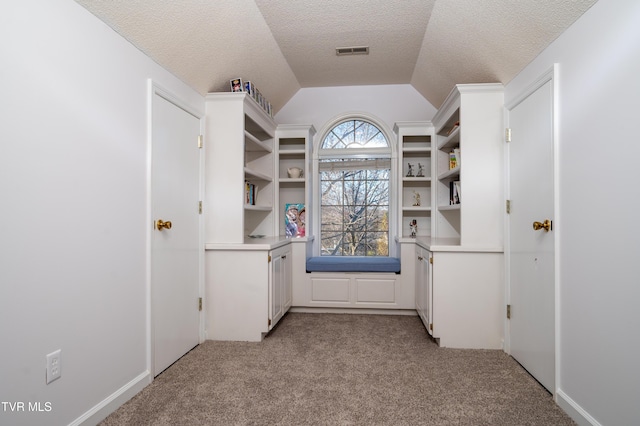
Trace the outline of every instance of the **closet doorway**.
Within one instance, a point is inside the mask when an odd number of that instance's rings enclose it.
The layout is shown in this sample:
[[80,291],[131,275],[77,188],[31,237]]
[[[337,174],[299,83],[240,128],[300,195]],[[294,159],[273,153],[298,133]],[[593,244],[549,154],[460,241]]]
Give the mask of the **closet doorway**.
[[151,277],[151,356],[152,372],[155,377],[200,342],[200,314],[199,307],[201,262],[200,243],[200,216],[199,211],[200,189],[200,150],[198,143],[200,132],[200,119],[183,107],[169,94],[153,85],[152,89],[151,112],[151,239],[150,273]]
[[535,82],[520,96],[507,107],[508,127],[511,133],[511,140],[508,144],[508,187],[511,213],[507,215],[508,230],[507,257],[510,308],[509,333],[510,354],[551,393],[555,395],[556,365],[555,347],[556,331],[556,217],[555,146],[554,115],[555,67]]

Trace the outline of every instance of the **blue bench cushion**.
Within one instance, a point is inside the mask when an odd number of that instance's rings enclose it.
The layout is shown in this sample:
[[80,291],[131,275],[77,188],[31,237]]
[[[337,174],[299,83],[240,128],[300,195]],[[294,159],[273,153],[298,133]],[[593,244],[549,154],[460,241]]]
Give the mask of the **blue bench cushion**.
[[389,272],[400,273],[400,259],[391,257],[353,256],[319,256],[307,258],[306,265],[307,272]]

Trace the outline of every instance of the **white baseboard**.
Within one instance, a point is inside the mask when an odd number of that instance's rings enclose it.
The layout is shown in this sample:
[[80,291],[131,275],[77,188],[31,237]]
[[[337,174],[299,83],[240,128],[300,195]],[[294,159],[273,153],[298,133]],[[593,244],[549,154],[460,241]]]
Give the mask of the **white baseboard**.
[[558,405],[580,426],[603,426],[595,419],[585,410],[565,393],[559,388],[556,393],[556,400]]
[[324,313],[347,314],[364,314],[387,315],[402,315],[413,316],[417,315],[417,311],[410,309],[380,309],[358,308],[343,308],[321,307],[291,307],[288,312],[309,313]]
[[134,396],[150,383],[152,380],[150,372],[147,370],[129,382],[81,416],[71,423],[69,426],[91,425],[95,425],[101,421]]

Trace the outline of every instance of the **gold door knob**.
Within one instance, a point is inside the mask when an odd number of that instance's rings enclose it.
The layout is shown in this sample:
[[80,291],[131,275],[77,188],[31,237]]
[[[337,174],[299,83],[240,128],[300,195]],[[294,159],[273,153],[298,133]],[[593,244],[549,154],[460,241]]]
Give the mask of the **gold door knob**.
[[171,221],[166,221],[166,222],[160,219],[157,219],[155,223],[155,227],[160,231],[162,231],[162,229],[171,229],[172,225]]
[[533,222],[533,229],[537,231],[538,230],[543,229],[546,231],[544,232],[549,232],[552,228],[552,222],[548,219],[547,219],[543,222],[539,222],[537,221]]

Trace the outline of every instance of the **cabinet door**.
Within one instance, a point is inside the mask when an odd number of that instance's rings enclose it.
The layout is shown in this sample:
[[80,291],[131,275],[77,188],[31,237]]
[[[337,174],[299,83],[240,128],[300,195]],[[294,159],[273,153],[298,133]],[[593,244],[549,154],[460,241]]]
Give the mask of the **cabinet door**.
[[430,261],[431,257],[431,252],[416,246],[416,309],[429,334],[432,335],[432,292],[431,265]]
[[428,332],[432,335],[432,325],[431,284],[431,276],[430,261],[431,253],[427,250],[417,247],[416,254],[417,254],[416,267],[416,308],[420,317]]
[[416,275],[415,298],[416,310],[422,321],[424,322],[424,306],[423,301],[425,288],[424,284],[423,267],[422,263],[423,253],[423,249],[416,245]]
[[284,315],[292,305],[292,261],[291,250],[287,250],[281,257],[282,261],[282,266],[281,264],[282,272],[282,282],[283,310],[282,315]]
[[423,258],[421,263],[424,286],[423,302],[424,306],[424,317],[425,325],[429,334],[433,335],[433,326],[432,294],[433,296],[432,287],[432,253],[427,250],[423,250]]
[[270,287],[270,316],[269,329],[273,328],[275,325],[283,315],[283,278],[284,272],[282,254],[272,255],[272,269]]

